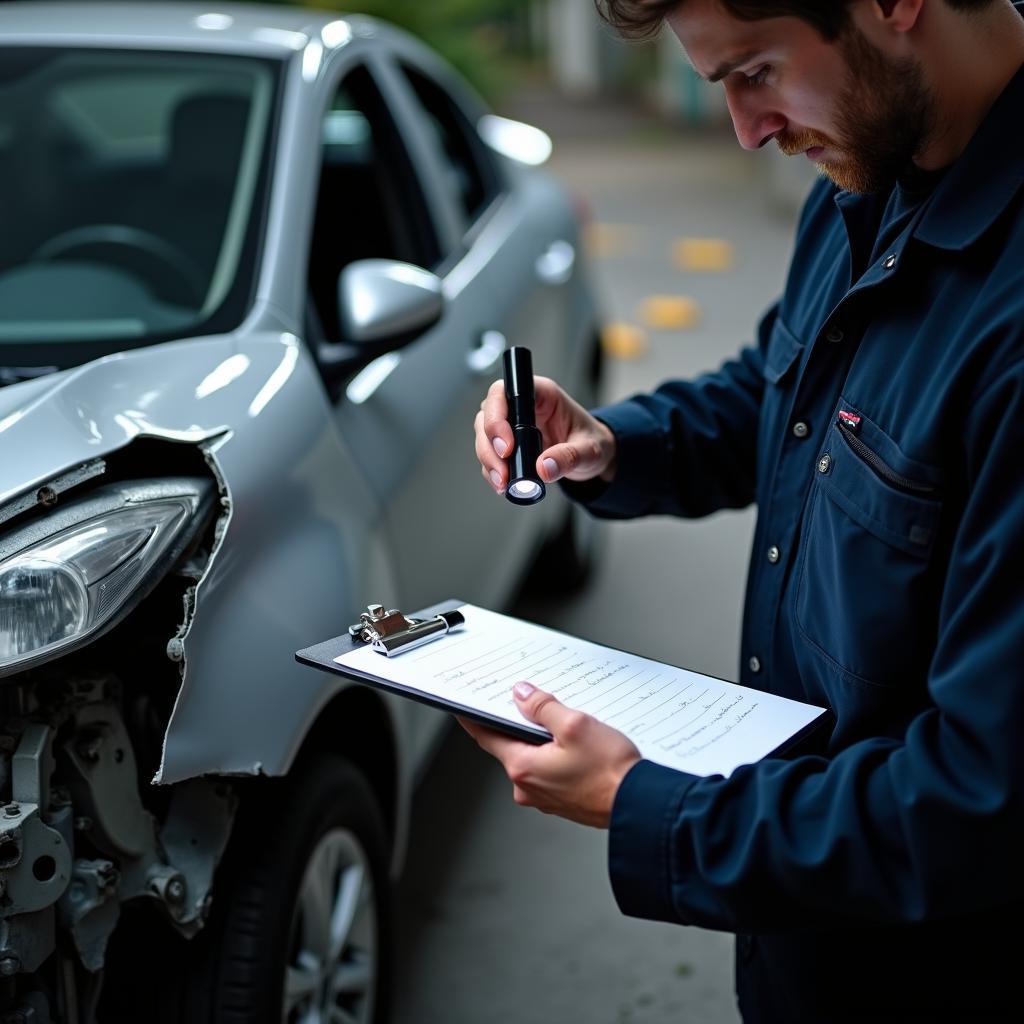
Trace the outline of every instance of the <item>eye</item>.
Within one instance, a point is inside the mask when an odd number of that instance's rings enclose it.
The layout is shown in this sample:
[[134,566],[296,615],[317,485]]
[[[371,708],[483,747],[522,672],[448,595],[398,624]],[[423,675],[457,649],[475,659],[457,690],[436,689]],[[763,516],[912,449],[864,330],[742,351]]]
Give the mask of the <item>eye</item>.
[[764,84],[769,74],[772,70],[772,66],[767,64],[761,67],[753,74],[744,76],[746,83],[751,86],[758,86]]

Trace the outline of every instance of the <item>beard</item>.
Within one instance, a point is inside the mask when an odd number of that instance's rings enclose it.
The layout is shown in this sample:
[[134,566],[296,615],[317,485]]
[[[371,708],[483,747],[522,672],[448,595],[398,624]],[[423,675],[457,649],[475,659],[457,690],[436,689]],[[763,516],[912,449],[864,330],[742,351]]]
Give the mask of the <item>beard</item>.
[[812,130],[783,131],[775,138],[780,150],[789,156],[820,146],[827,149],[826,159],[817,162],[817,169],[841,188],[855,193],[871,193],[891,188],[897,177],[923,148],[932,132],[934,123],[934,102],[919,64],[911,59],[891,61],[858,31],[852,28],[839,44],[847,69],[847,79],[837,101],[838,119],[835,138]]

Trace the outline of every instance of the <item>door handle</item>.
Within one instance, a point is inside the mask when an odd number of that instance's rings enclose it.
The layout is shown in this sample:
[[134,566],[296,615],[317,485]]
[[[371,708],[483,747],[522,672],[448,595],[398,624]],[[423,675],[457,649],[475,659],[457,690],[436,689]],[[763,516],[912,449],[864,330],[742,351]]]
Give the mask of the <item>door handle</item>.
[[494,330],[487,330],[481,334],[478,344],[467,354],[466,361],[469,368],[474,374],[481,375],[488,374],[496,364],[507,346],[506,338],[501,332]]
[[535,267],[538,278],[543,282],[550,285],[562,285],[569,281],[572,275],[576,257],[575,248],[568,242],[561,239],[551,243],[548,247],[536,260]]

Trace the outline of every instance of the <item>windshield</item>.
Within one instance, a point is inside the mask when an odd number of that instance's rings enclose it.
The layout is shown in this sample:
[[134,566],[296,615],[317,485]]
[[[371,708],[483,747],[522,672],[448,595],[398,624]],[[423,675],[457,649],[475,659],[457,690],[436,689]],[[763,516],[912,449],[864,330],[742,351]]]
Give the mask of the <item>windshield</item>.
[[275,64],[262,60],[213,54],[20,48],[0,48],[0,192],[5,198],[4,224],[0,236],[0,364],[8,381],[83,362],[99,354],[184,335],[227,330],[239,323],[251,298],[275,87]]

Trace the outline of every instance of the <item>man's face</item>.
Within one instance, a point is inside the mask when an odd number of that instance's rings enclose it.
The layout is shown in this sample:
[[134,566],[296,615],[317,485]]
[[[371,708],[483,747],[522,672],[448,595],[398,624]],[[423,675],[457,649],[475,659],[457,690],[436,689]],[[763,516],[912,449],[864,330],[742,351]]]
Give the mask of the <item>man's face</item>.
[[786,155],[805,154],[821,171],[842,188],[857,192],[872,192],[887,186],[922,147],[931,127],[932,104],[918,64],[891,58],[869,42],[854,23],[839,41],[826,42],[812,26],[795,17],[783,17],[744,21],[734,18],[715,0],[687,0],[668,20],[699,74],[723,83],[737,138],[746,149],[757,149],[773,139]]

